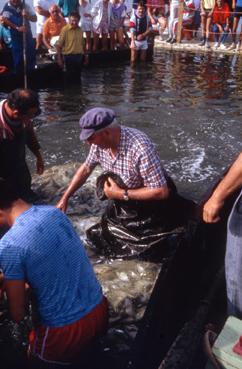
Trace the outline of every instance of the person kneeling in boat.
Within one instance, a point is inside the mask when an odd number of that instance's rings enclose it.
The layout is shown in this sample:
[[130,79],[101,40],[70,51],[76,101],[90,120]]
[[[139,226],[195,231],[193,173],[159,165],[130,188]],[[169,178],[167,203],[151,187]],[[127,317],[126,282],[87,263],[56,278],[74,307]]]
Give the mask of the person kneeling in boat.
[[[109,200],[106,212],[104,216],[105,222],[109,219],[112,223],[112,231],[116,227],[123,226],[123,232],[117,232],[117,237],[110,233],[108,237],[110,242],[114,237],[114,252],[116,257],[119,252],[135,255],[152,243],[158,244],[164,232],[175,228],[174,224],[179,211],[171,206],[173,198],[176,206],[178,202],[175,196],[175,186],[166,174],[154,145],[146,134],[134,128],[120,126],[117,121],[115,112],[110,109],[97,107],[86,112],[80,119],[81,134],[80,140],[90,144],[90,151],[85,161],[80,167],[74,176],[70,184],[57,205],[62,211],[66,212],[69,199],[79,187],[83,185],[98,163],[108,174],[97,183],[103,182],[103,190],[105,198]],[[126,235],[126,247],[118,247],[118,238],[121,245]],[[100,246],[105,253],[110,245],[106,247]],[[100,239],[103,234],[101,229]]]
[[87,351],[97,338],[106,332],[108,321],[108,305],[79,236],[66,216],[55,207],[46,205],[33,205],[24,201],[19,195],[13,184],[0,179],[0,226],[6,226],[10,228],[0,241],[0,264],[4,277],[4,286],[8,299],[11,317],[19,333],[26,331],[25,323],[26,309],[26,296],[25,283],[29,285],[34,299],[32,307],[38,310],[38,320],[29,336],[29,346],[28,350],[31,367],[38,368],[42,365],[52,364],[65,366],[82,360]]
[[139,2],[137,8],[131,16],[129,25],[131,36],[131,46],[130,44],[131,52],[131,64],[133,64],[137,61],[138,53],[140,50],[140,60],[145,63],[147,54],[148,44],[148,37],[152,31],[152,27],[150,19],[147,14],[143,2]]
[[9,93],[8,97],[0,102],[0,177],[7,179],[11,179],[18,187],[19,193],[26,199],[32,198],[34,194],[31,189],[31,176],[26,161],[26,155],[25,151],[27,146],[36,158],[36,169],[38,174],[42,174],[44,170],[44,162],[40,150],[40,146],[34,131],[32,119],[41,113],[38,96],[34,91],[27,89],[17,89]]
[[[242,197],[242,192],[240,192],[234,204],[228,220],[227,229],[227,236],[225,264],[226,285],[227,289],[228,315],[233,315],[242,320],[242,223],[241,219]],[[220,215],[226,203],[226,200],[242,188],[242,152],[240,154],[222,180],[217,186],[208,200],[204,205],[203,210],[203,220],[207,223],[215,223],[220,221]]]
[[58,42],[56,45],[57,53],[57,61],[59,65],[62,69],[65,67],[67,71],[76,74],[80,74],[82,68],[84,53],[84,42],[82,29],[79,26],[80,17],[79,13],[75,12],[71,12],[69,18],[69,24],[68,24],[62,28]]

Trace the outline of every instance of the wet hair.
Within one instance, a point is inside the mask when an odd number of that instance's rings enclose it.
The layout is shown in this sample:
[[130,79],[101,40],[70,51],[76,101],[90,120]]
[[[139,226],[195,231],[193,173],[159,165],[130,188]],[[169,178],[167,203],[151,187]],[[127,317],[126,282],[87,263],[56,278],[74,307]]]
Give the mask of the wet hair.
[[8,105],[11,109],[15,109],[19,111],[19,113],[23,114],[27,113],[29,109],[34,108],[40,109],[39,108],[39,100],[38,95],[35,91],[28,89],[16,89],[9,93],[7,100]]
[[13,183],[11,181],[4,179],[0,177],[0,209],[5,209],[10,208],[14,201],[15,201],[20,198],[17,190]]
[[74,17],[78,19],[79,20],[80,20],[80,16],[78,12],[74,11],[72,11],[71,13],[70,11],[69,18]]

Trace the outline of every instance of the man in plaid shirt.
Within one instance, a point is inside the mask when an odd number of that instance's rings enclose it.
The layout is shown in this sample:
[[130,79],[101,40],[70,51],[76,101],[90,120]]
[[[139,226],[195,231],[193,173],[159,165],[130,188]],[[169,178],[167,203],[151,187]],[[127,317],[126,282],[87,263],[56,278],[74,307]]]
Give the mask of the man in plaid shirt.
[[90,147],[90,151],[86,160],[77,171],[67,189],[57,205],[58,208],[65,212],[67,208],[69,198],[79,187],[83,185],[96,165],[100,164],[103,170],[107,170],[119,175],[125,184],[126,189],[121,188],[109,177],[104,185],[104,193],[108,199],[119,200],[166,200],[169,196],[169,190],[167,185],[165,172],[162,166],[157,152],[154,145],[144,133],[136,129],[121,126],[116,122],[114,110],[104,108],[93,108],[85,113],[80,120],[80,124],[81,130],[80,139],[89,143]]

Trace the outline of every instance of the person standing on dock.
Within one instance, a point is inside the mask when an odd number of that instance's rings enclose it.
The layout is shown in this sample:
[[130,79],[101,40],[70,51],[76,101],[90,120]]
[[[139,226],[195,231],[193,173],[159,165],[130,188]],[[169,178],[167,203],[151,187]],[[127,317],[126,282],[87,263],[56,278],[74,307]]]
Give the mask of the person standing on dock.
[[[225,263],[225,268],[227,292],[228,312],[229,315],[233,315],[242,320],[242,210],[242,193],[241,191],[235,202],[229,217],[227,227],[227,237]],[[221,182],[217,185],[208,201],[204,204],[203,211],[203,220],[207,223],[217,223],[220,219],[220,214],[228,198],[236,192],[240,190],[242,186],[242,152],[232,165]]]
[[212,17],[215,5],[215,0],[201,0],[200,6],[201,8],[201,14],[200,12],[201,17],[202,35],[202,40],[199,46],[205,46],[206,48],[210,48],[209,40],[211,23],[212,21]]
[[[23,33],[26,32],[26,46],[27,66],[27,70],[30,71],[34,69],[36,64],[35,53],[35,48],[30,25],[30,22],[36,22],[37,18],[32,8],[26,3],[24,7],[21,0],[11,0],[4,5],[2,13],[2,18],[5,26],[9,27],[11,35],[12,45],[12,51],[14,67],[16,73],[22,73],[24,65],[23,64]],[[24,23],[23,18],[26,18]]]
[[44,165],[39,144],[34,131],[32,120],[36,115],[40,114],[39,101],[38,96],[34,91],[26,89],[18,89],[11,92],[8,97],[0,102],[0,177],[7,179],[11,179],[16,185],[20,194],[25,199],[33,198],[33,193],[31,190],[31,176],[26,161],[26,155],[25,150],[27,146],[36,158],[36,168],[38,174],[42,174],[44,170]]
[[215,36],[215,42],[216,40],[214,47],[215,49],[219,48],[223,50],[226,49],[225,42],[228,36],[229,32],[230,12],[229,5],[225,2],[222,0],[216,0],[216,4],[213,12],[212,19],[212,32],[214,32]]
[[71,13],[76,12],[78,12],[79,7],[79,3],[78,0],[58,0],[57,3],[57,4],[60,8],[62,12],[63,17],[68,21],[69,18]]
[[98,0],[94,5],[92,8],[91,12],[93,23],[93,50],[94,52],[98,51],[99,47],[99,39],[101,35],[102,51],[107,51],[108,49],[108,38],[110,22],[111,14],[111,5],[109,0]]
[[[236,38],[237,34],[236,33],[238,25],[242,15],[242,0],[232,0],[233,19],[232,34],[232,43],[228,48],[228,50],[234,50],[236,47]],[[240,47],[240,45],[241,37],[238,44],[239,49]]]
[[89,350],[98,337],[105,333],[108,325],[108,305],[107,300],[103,295],[101,286],[96,277],[81,240],[67,217],[55,207],[46,205],[34,205],[22,199],[13,183],[0,179],[0,226],[4,226],[9,229],[0,241],[0,265],[4,278],[3,285],[7,295],[11,318],[20,341],[28,332],[26,325],[27,310],[26,306],[27,298],[26,283],[29,287],[33,297],[32,306],[34,312],[33,329],[29,335],[28,355],[31,368],[63,368],[80,362],[79,367],[87,367],[83,362],[86,355],[90,362]]

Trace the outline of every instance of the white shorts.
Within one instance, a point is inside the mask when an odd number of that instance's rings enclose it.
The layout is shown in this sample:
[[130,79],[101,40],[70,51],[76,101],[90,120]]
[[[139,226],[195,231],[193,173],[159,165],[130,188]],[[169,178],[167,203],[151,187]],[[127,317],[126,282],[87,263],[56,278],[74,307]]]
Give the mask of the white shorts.
[[135,40],[135,45],[137,50],[147,50],[148,48],[148,44],[147,40],[143,40],[141,41]]
[[45,20],[48,19],[44,16],[37,14],[36,32],[38,34],[42,33],[43,29],[43,24],[44,26]]

